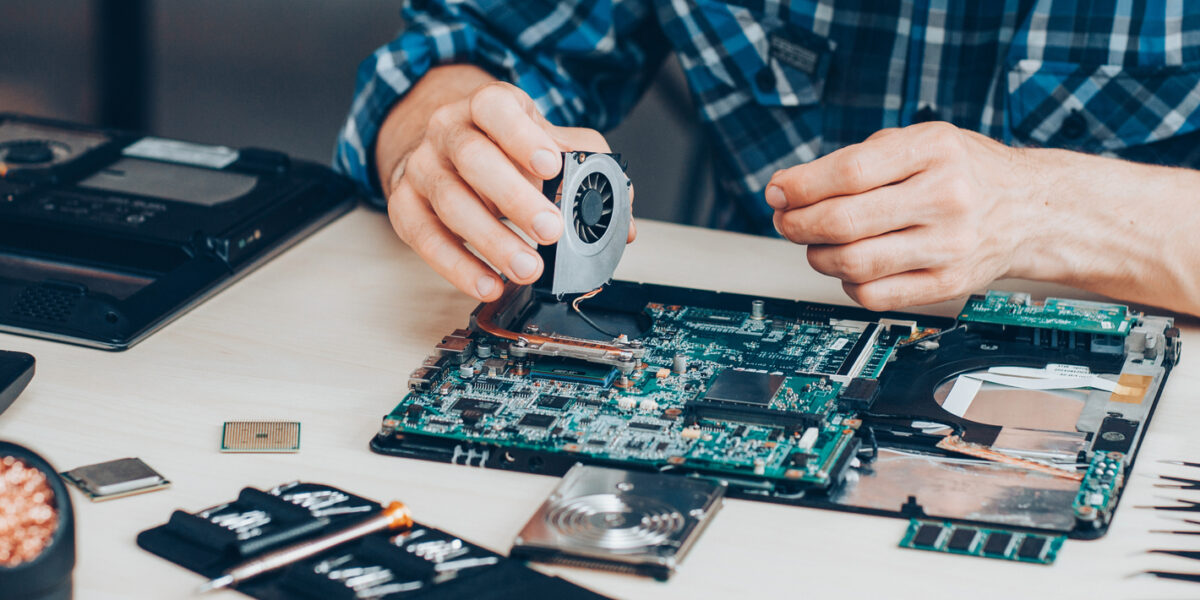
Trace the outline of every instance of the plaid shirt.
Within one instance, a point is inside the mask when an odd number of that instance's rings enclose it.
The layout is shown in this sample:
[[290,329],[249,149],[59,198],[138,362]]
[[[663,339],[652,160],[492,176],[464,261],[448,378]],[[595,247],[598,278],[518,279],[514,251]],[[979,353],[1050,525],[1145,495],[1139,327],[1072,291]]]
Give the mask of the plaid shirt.
[[712,141],[719,200],[711,225],[743,231],[774,234],[763,191],[772,173],[863,140],[878,129],[940,119],[1013,145],[1058,147],[1152,162],[1200,167],[1200,134],[1187,135],[1200,129],[1200,2],[1177,0],[1106,0],[1090,2],[1055,0],[836,0],[571,0],[408,0],[403,10],[408,29],[361,64],[352,110],[338,141],[335,166],[378,194],[371,163],[373,141],[388,110],[430,67],[447,63],[473,63],[527,91],[552,123],[606,130],[616,126],[642,95],[666,52],[674,51],[684,67],[700,118]]

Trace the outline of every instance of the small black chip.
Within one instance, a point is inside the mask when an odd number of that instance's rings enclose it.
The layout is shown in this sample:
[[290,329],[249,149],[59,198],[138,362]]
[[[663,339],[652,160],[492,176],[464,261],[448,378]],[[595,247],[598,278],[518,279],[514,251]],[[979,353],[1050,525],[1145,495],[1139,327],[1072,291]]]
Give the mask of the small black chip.
[[463,411],[474,410],[488,414],[495,413],[502,405],[498,402],[473,398],[460,398],[451,406],[451,410]]
[[538,407],[559,410],[564,409],[570,402],[572,398],[568,396],[554,395],[542,395],[536,403]]
[[964,552],[969,552],[973,546],[978,536],[978,531],[974,529],[962,528],[955,528],[947,544],[947,548],[952,550]]
[[475,427],[482,418],[483,414],[481,411],[473,409],[463,410],[460,417],[465,426],[470,427]]
[[1013,535],[1010,533],[992,533],[988,538],[983,549],[984,554],[999,556],[1003,556],[1007,554]]
[[801,452],[795,452],[789,455],[788,460],[793,467],[802,468],[806,467],[812,455]]
[[533,413],[528,413],[518,421],[518,426],[540,428],[545,429],[550,427],[556,420],[555,416]]
[[629,428],[633,428],[640,429],[648,431],[662,431],[662,426],[658,424],[653,423],[637,422],[630,422],[628,425]]
[[873,404],[878,388],[878,381],[873,379],[855,378],[842,388],[838,398],[839,406],[853,410],[866,410]]
[[1046,538],[1032,535],[1027,535],[1020,544],[1017,553],[1020,558],[1034,560],[1042,560],[1047,541]]
[[932,547],[936,547],[940,538],[942,537],[943,529],[941,525],[927,524],[921,524],[912,539],[912,543],[917,546]]
[[786,379],[783,375],[732,369],[727,369],[717,375],[704,397],[705,401],[749,405],[759,407],[765,407],[769,405]]

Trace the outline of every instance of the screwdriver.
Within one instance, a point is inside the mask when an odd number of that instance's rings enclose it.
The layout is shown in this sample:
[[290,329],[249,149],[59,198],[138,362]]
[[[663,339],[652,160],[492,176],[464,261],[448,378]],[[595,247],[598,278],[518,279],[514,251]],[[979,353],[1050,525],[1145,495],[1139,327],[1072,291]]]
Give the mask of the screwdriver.
[[320,553],[333,547],[378,531],[410,528],[413,522],[409,508],[402,502],[394,501],[380,514],[340,530],[274,551],[226,570],[222,575],[207,582],[197,589],[197,594],[229,587],[262,574],[291,564]]

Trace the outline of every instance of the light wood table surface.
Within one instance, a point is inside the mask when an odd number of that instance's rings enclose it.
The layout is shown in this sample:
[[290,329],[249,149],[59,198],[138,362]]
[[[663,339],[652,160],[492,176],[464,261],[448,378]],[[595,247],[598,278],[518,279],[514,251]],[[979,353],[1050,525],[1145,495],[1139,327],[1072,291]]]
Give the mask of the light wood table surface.
[[[383,417],[404,395],[408,374],[445,334],[464,325],[475,303],[444,282],[393,236],[383,215],[360,208],[124,353],[113,353],[0,334],[0,349],[27,351],[38,357],[37,374],[27,391],[0,418],[0,438],[31,447],[60,470],[121,457],[138,456],[173,482],[170,489],[96,504],[72,490],[77,526],[76,598],[187,598],[202,578],[136,547],[136,533],[164,522],[175,508],[195,510],[233,498],[243,486],[266,487],[293,480],[327,483],[381,501],[401,499],[410,505],[418,519],[505,554],[522,525],[555,485],[555,478],[380,456],[366,447]],[[1051,567],[898,549],[907,521],[730,499],[670,582],[571,568],[543,568],[600,592],[630,598],[788,597],[827,598],[1197,598],[1200,585],[1126,577],[1147,568],[1200,572],[1200,561],[1145,554],[1147,548],[1200,548],[1200,539],[1147,533],[1172,523],[1150,511],[1132,507],[1157,500],[1152,474],[1200,475],[1156,460],[1200,458],[1199,326],[1183,319],[1183,358],[1169,380],[1109,535],[1097,541],[1068,541]],[[617,273],[617,278],[848,305],[839,283],[809,269],[802,248],[777,240],[643,221]],[[291,455],[219,454],[220,429],[224,420],[301,420],[302,451]],[[1024,282],[1002,282],[995,287],[1080,297],[1087,294]],[[961,301],[916,310],[953,316]],[[1200,492],[1171,492],[1171,496],[1200,499]],[[239,598],[240,594],[224,592],[211,598]]]

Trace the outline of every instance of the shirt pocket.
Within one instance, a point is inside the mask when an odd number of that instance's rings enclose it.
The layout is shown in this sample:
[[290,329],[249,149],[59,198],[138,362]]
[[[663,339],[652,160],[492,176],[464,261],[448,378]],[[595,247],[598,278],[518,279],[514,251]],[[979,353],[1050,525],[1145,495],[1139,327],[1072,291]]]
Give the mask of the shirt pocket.
[[1018,61],[1008,72],[1009,123],[1015,142],[1027,145],[1064,148],[1092,153],[1115,153],[1123,149],[1147,144],[1200,130],[1200,65],[1130,67],[1027,60]]
[[678,16],[680,26],[667,28],[684,67],[692,81],[694,90],[706,101],[715,101],[736,91],[750,92],[757,103],[767,106],[792,107],[815,105],[820,102],[834,47],[833,42],[808,30],[747,8],[713,1],[702,0],[695,3],[691,10]]

